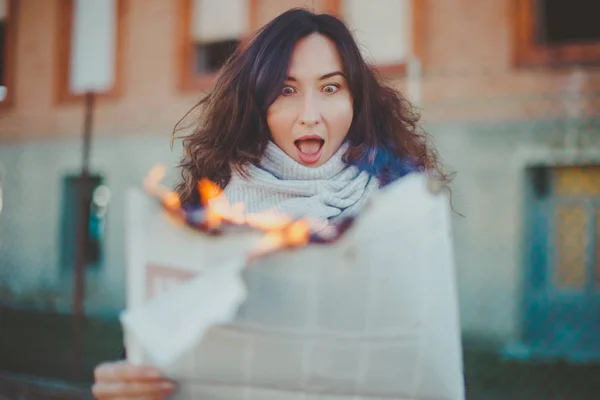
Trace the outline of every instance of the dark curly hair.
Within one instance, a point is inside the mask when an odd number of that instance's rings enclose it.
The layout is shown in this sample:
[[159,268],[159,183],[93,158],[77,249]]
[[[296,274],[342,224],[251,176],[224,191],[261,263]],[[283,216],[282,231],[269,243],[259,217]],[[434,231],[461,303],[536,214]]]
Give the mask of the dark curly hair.
[[[359,167],[378,177],[383,186],[411,171],[429,171],[446,184],[451,179],[442,169],[437,152],[433,146],[427,133],[421,130],[418,124],[419,116],[408,101],[400,93],[380,80],[374,68],[366,63],[350,31],[340,19],[328,14],[318,14],[306,9],[291,9],[278,16],[259,30],[246,45],[231,57],[220,70],[214,89],[188,112],[175,126],[172,141],[178,138],[182,140],[184,152],[180,165],[182,180],[176,188],[184,204],[196,203],[198,199],[196,184],[199,179],[208,178],[224,188],[228,183],[233,169],[242,173],[249,164],[259,162],[271,135],[266,121],[267,109],[278,97],[283,86],[294,47],[298,40],[316,33],[326,36],[336,45],[353,100],[353,119],[347,137],[350,146],[343,158],[346,162]],[[176,133],[191,127],[191,133],[179,138]],[[191,124],[183,123],[192,117]]]

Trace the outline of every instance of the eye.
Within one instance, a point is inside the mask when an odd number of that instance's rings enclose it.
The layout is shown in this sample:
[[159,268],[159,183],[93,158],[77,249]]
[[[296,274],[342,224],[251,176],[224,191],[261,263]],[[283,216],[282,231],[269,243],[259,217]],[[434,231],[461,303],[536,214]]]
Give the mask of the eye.
[[281,91],[281,94],[284,96],[289,96],[295,93],[296,91],[293,87],[289,86],[284,86]]
[[336,84],[327,84],[329,85],[325,85],[322,90],[327,94],[332,94],[337,92],[340,88],[340,86]]

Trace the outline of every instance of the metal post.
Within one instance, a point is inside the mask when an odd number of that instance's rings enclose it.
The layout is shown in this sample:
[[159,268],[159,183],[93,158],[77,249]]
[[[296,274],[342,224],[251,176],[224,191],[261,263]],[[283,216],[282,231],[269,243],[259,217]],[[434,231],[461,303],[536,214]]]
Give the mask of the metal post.
[[73,362],[73,381],[81,381],[83,368],[83,340],[85,324],[85,312],[84,308],[86,268],[88,259],[87,254],[88,242],[90,193],[89,164],[92,133],[92,120],[95,96],[93,92],[87,92],[85,96],[85,115],[83,136],[82,161],[82,168],[78,188],[77,209],[77,225],[75,255],[75,263],[73,285],[73,331],[74,335]]

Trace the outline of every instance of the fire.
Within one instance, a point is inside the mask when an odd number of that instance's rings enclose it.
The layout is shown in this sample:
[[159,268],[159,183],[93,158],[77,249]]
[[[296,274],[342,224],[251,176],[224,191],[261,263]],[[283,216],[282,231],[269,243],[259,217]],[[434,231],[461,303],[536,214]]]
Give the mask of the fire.
[[203,206],[207,206],[210,201],[215,199],[219,197],[222,193],[222,189],[218,185],[211,181],[204,178],[199,181],[197,185],[198,191],[200,195],[201,202]]
[[225,197],[221,188],[213,182],[207,179],[201,179],[197,185],[201,203],[206,210],[205,221],[207,228],[212,230],[217,229],[224,223],[229,223],[239,225],[245,224],[244,206],[241,202],[231,205]]
[[177,210],[181,208],[181,204],[179,196],[177,193],[170,191],[168,192],[167,192],[163,198],[163,202],[166,208],[173,210]]
[[157,197],[160,199],[162,204],[170,211],[177,211],[181,209],[181,202],[178,194],[160,183],[165,175],[165,167],[159,164],[153,167],[148,173],[144,180],[144,188],[148,193]]
[[297,220],[279,229],[267,231],[261,239],[258,245],[251,253],[249,257],[250,260],[255,259],[283,248],[293,248],[305,245],[309,240],[309,225],[307,221],[303,220]]
[[[298,247],[308,243],[310,236],[310,226],[315,224],[306,219],[295,220],[289,216],[272,210],[258,213],[246,213],[244,203],[230,204],[220,187],[215,183],[207,179],[200,179],[197,184],[197,188],[204,213],[201,225],[204,230],[216,231],[225,224],[238,225],[244,225],[265,232],[254,252],[250,255],[250,259],[287,247]],[[144,189],[150,194],[158,198],[167,211],[174,212],[179,216],[183,211],[179,195],[160,183],[165,175],[165,168],[161,165],[157,165],[150,170],[144,180]]]
[[285,246],[294,247],[304,245],[309,240],[309,227],[307,222],[303,220],[297,220],[282,228],[282,229],[270,231],[264,236],[263,244],[266,248],[270,247],[274,249]]
[[254,213],[246,214],[246,223],[252,227],[261,230],[268,231],[275,230],[279,230],[284,228],[294,221],[288,216],[284,214],[278,213],[274,211],[266,211],[259,213]]

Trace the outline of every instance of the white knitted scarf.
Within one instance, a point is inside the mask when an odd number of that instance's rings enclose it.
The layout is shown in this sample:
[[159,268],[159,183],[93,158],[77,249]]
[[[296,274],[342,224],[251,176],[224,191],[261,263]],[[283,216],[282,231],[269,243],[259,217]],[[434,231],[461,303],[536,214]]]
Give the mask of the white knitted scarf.
[[314,168],[303,166],[294,160],[272,142],[269,142],[260,165],[251,165],[248,169],[248,178],[234,172],[230,181],[223,191],[230,203],[244,202],[247,213],[251,213],[272,210],[282,212],[295,218],[308,217],[331,221],[343,217],[356,215],[365,204],[372,193],[379,188],[379,180],[367,172],[343,162],[342,157],[349,145],[345,144],[323,165]]

